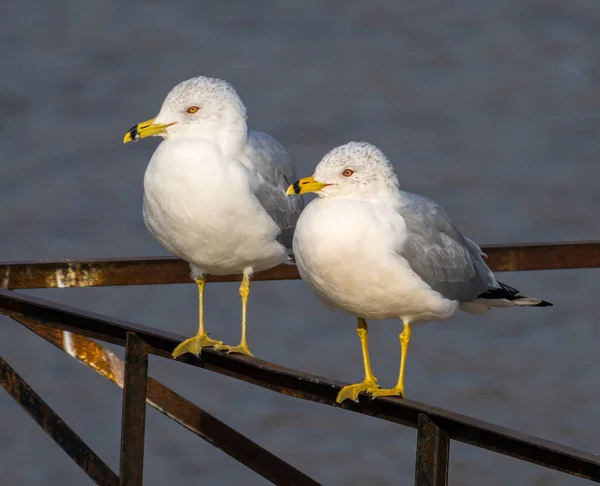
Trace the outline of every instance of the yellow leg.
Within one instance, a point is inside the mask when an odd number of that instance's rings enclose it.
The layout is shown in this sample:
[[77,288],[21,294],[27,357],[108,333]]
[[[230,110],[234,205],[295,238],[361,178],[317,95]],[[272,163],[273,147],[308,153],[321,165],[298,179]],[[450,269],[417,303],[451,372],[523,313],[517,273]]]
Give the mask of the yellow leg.
[[214,347],[217,350],[226,350],[227,354],[234,353],[243,354],[249,356],[254,356],[250,351],[247,342],[247,306],[250,289],[250,281],[249,272],[244,272],[242,282],[239,289],[239,292],[242,299],[242,327],[240,344],[237,346],[230,346],[221,344]]
[[340,403],[347,399],[358,401],[358,397],[359,393],[364,392],[370,393],[375,391],[378,389],[377,380],[372,372],[368,348],[368,327],[365,319],[359,317],[357,320],[357,332],[360,339],[365,373],[365,377],[364,382],[343,387],[336,398],[336,402]]
[[199,296],[199,325],[197,335],[182,342],[176,347],[172,354],[173,358],[175,358],[187,352],[189,352],[197,356],[200,354],[202,347],[213,347],[222,343],[222,342],[211,339],[206,332],[204,326],[204,291],[206,283],[206,279],[204,276],[196,280],[198,286]]
[[399,376],[398,381],[395,387],[390,389],[381,389],[376,391],[372,394],[373,398],[387,396],[395,396],[404,397],[404,381],[407,353],[411,335],[410,324],[411,323],[405,322],[403,331],[399,337],[401,345],[401,356]]

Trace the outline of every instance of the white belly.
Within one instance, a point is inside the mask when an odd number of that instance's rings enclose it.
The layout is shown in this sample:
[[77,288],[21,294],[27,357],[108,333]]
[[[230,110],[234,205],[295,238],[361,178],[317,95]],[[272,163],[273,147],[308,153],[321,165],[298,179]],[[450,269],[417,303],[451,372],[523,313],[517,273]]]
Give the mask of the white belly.
[[250,191],[245,167],[235,162],[224,162],[217,151],[202,149],[203,158],[190,156],[190,142],[163,142],[156,151],[146,171],[144,182],[144,218],[147,226],[153,235],[166,249],[197,267],[200,272],[220,275],[239,273],[248,268],[260,270],[276,266],[287,258],[285,248],[276,241],[280,230]]
[[421,280],[410,268],[407,262],[396,254],[397,235],[404,231],[404,223],[401,217],[390,208],[379,206],[375,209],[372,203],[361,201],[320,199],[310,203],[299,219],[294,238],[294,253],[301,276],[325,301],[348,312],[367,319],[399,318],[411,322],[444,319],[454,314],[458,308],[458,303],[444,298]]

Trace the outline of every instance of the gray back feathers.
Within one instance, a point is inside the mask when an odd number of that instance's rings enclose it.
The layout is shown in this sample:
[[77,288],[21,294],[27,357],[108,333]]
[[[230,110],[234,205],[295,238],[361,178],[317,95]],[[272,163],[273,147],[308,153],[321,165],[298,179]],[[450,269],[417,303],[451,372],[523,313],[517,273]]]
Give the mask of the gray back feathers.
[[304,207],[304,200],[300,197],[286,197],[288,186],[296,181],[296,171],[288,154],[277,140],[265,133],[254,131],[249,131],[245,155],[254,166],[258,180],[253,187],[254,193],[257,198],[269,215],[282,230],[278,241],[291,251],[294,230],[298,219]]
[[401,192],[403,203],[399,210],[406,223],[407,231],[407,239],[398,251],[408,262],[412,270],[433,289],[449,299],[464,302],[473,301],[490,287],[497,286],[494,276],[483,260],[481,251],[477,245],[463,236],[443,209],[431,200],[411,193]]

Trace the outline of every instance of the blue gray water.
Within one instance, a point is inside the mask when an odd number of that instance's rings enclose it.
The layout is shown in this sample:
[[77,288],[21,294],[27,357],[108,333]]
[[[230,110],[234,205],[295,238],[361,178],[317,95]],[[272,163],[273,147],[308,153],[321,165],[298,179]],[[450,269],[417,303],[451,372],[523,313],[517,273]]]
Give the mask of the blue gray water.
[[[600,3],[592,0],[366,1],[325,2],[231,1],[5,0],[0,6],[0,229],[1,260],[157,255],[165,254],[146,231],[141,220],[141,180],[156,140],[124,146],[121,138],[130,125],[155,115],[166,92],[179,81],[200,74],[228,79],[248,106],[250,126],[273,134],[288,148],[302,176],[309,176],[322,154],[339,144],[360,138],[379,145],[393,161],[404,189],[424,194],[444,205],[464,232],[481,244],[599,238],[600,66]],[[413,331],[406,381],[409,397],[597,453],[600,416],[600,287],[598,270],[503,273],[503,281],[555,303],[553,309],[499,309],[482,317],[461,315],[448,322],[425,325]],[[151,358],[150,374],[327,485],[412,484],[415,431],[285,396],[163,359]],[[280,364],[347,381],[361,379],[360,349],[352,317],[325,309],[302,282],[256,283],[250,300],[250,344],[257,355]],[[109,464],[117,471],[121,390],[11,321],[0,319],[0,352]],[[145,480],[151,486],[185,481],[253,485],[268,483],[151,409],[148,416]],[[189,336],[196,326],[196,286],[194,285],[35,291],[29,293]],[[5,485],[82,485],[90,482],[5,393],[0,391],[0,474]],[[584,481],[455,443],[451,447],[451,485],[577,485]],[[208,286],[207,325],[213,336],[233,343],[238,337],[240,308],[236,284]],[[374,370],[384,384],[393,383],[397,372],[399,323],[390,321],[371,325]]]

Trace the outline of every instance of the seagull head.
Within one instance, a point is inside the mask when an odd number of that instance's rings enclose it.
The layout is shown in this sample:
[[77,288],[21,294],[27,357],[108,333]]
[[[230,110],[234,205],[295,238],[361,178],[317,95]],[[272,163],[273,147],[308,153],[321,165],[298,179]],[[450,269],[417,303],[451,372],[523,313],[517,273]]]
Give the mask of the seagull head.
[[328,198],[359,198],[374,199],[397,193],[398,187],[398,181],[392,165],[382,151],[375,146],[365,142],[351,142],[335,148],[325,155],[316,168],[313,176],[301,179],[290,185],[287,191],[287,195],[315,192],[319,197]]
[[247,137],[246,110],[243,103],[233,87],[224,80],[200,76],[181,82],[172,89],[166,97],[157,116],[149,120],[139,123],[133,127],[125,134],[123,142],[127,143],[151,136],[157,136],[169,140],[199,138],[208,139],[222,145],[229,143],[232,138],[245,143]]

